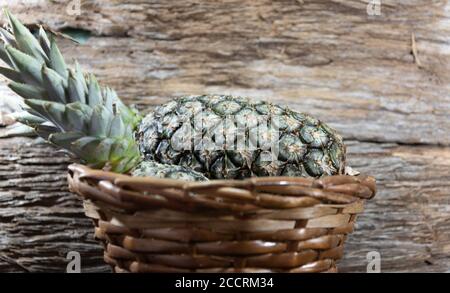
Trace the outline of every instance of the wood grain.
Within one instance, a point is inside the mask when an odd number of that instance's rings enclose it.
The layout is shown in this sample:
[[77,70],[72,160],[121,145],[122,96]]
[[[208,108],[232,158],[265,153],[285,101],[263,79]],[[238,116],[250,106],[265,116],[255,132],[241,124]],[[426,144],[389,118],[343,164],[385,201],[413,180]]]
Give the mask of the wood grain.
[[[67,61],[76,57],[85,69],[95,72],[101,81],[115,88],[127,102],[136,104],[143,112],[172,97],[187,94],[216,93],[244,95],[285,104],[297,110],[308,112],[332,125],[342,133],[349,147],[349,160],[352,167],[377,177],[379,189],[377,197],[367,205],[365,213],[359,218],[356,230],[347,241],[346,253],[339,270],[347,272],[366,271],[366,252],[374,250],[380,252],[382,259],[382,271],[418,271],[441,272],[450,270],[450,118],[450,58],[450,6],[447,1],[382,1],[381,16],[367,16],[365,2],[356,0],[266,1],[141,1],[135,0],[95,1],[84,1],[80,16],[71,16],[64,12],[68,1],[33,1],[32,5],[10,0],[9,9],[30,25],[43,23],[56,30],[71,27],[84,28],[93,35],[84,45],[75,45],[66,40],[59,40]],[[70,249],[82,253],[82,270],[87,271],[108,271],[102,261],[101,248],[93,241],[91,224],[83,216],[79,201],[67,191],[64,171],[69,159],[60,154],[56,156],[52,148],[33,139],[0,139],[0,271],[64,271],[67,261],[64,257]],[[15,98],[3,81],[0,85],[0,96],[10,100]],[[414,55],[412,45],[413,33],[415,42]]]

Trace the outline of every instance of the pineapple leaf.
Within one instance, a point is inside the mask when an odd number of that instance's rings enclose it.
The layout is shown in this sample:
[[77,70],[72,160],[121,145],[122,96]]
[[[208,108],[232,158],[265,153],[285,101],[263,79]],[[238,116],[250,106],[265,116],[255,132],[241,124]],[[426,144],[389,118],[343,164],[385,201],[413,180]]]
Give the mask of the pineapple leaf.
[[7,52],[5,46],[1,45],[0,46],[0,59],[4,61],[5,63],[11,67],[14,67],[14,65]]
[[79,44],[85,44],[91,36],[91,32],[87,30],[81,29],[83,28],[70,27],[66,27],[61,29],[61,33],[64,37],[69,39]]
[[108,162],[110,157],[111,148],[115,141],[114,139],[106,138],[107,139],[102,139],[99,144],[98,143],[93,151],[93,156],[98,160],[104,162]]
[[78,131],[86,133],[87,125],[91,119],[92,114],[93,110],[89,107],[87,105],[78,102],[69,104],[65,108],[65,119],[63,122],[66,126],[66,130],[74,131]]
[[20,111],[22,112],[18,112],[11,114],[11,115],[14,120],[27,125],[32,126],[36,126],[45,122],[46,122],[46,120],[38,116],[36,116],[31,114],[27,111]]
[[100,105],[99,105],[94,108],[94,112],[91,119],[89,126],[89,130],[88,133],[91,134],[95,134],[98,136],[103,137],[107,137],[107,131],[109,130],[111,121],[108,118],[111,114],[109,110],[107,110],[104,106]]
[[42,26],[40,26],[39,29],[39,42],[43,50],[48,57],[50,54],[50,42],[46,33]]
[[125,133],[125,126],[121,117],[117,115],[112,119],[109,134],[108,136],[111,137],[120,137],[124,135]]
[[47,140],[49,140],[49,137],[53,134],[60,133],[60,130],[48,122],[38,125],[31,125],[29,126],[33,127],[37,135]]
[[24,53],[9,45],[6,45],[6,50],[8,53],[15,66],[15,69],[22,73],[22,78],[27,82],[31,84],[36,85],[42,84],[43,81],[41,73],[41,70],[43,62],[39,62],[34,58]]
[[22,108],[29,113],[31,115],[33,115],[37,117],[41,118],[46,122],[48,122],[48,119],[47,118],[43,116],[39,113],[31,108],[25,105],[26,106]]
[[23,124],[16,123],[9,126],[8,126],[4,132],[0,133],[0,138],[14,137],[23,136],[35,136],[36,134],[33,128]]
[[80,79],[76,78],[72,72],[73,71],[69,71],[68,88],[70,102],[74,102],[78,101],[82,103],[86,103],[86,95],[83,83]]
[[67,80],[68,76],[68,70],[65,62],[63,57],[60,52],[53,37],[52,37],[51,41],[50,54],[50,67],[56,71],[64,80]]
[[17,120],[26,125],[32,126],[37,134],[58,146],[76,155],[81,160],[94,167],[106,167],[113,171],[120,172],[126,172],[132,168],[142,159],[133,133],[141,119],[138,113],[124,104],[112,89],[100,86],[93,74],[85,75],[76,61],[74,68],[68,68],[60,51],[57,46],[54,36],[48,37],[46,32],[41,26],[37,37],[33,36],[30,31],[13,16],[7,12],[13,34],[0,28],[1,41],[4,45],[0,47],[0,57],[10,68],[0,68],[0,73],[10,80],[9,88],[24,98],[25,105],[23,109],[28,115],[20,114]]
[[65,106],[59,103],[34,99],[26,99],[25,102],[27,106],[28,106],[37,112],[42,116],[45,117],[61,130],[65,130],[64,117]]
[[5,44],[11,45],[15,47],[17,47],[17,45],[13,35],[7,30],[3,28],[0,28],[0,34]]
[[115,142],[112,146],[111,153],[110,161],[114,163],[119,162],[121,161],[123,157],[122,154],[126,153],[129,146],[126,140],[115,140]]
[[72,147],[71,149],[76,153],[82,154],[82,159],[88,163],[94,165],[98,164],[99,163],[105,163],[103,162],[98,160],[98,159],[94,153],[96,148],[101,141],[99,138],[95,137],[87,137],[85,136],[78,139],[72,143]]
[[99,104],[102,104],[103,100],[101,93],[100,87],[94,75],[91,74],[89,77],[88,90],[88,102],[89,106],[94,107]]
[[118,172],[126,172],[126,170],[129,170],[136,166],[139,162],[140,161],[139,158],[133,157],[129,157],[131,158],[120,160],[118,164],[114,167],[118,170],[121,170]]
[[25,99],[46,100],[46,95],[47,97],[45,90],[35,86],[22,83],[12,82],[7,86],[10,88],[17,94]]
[[85,134],[78,132],[62,132],[58,133],[54,133],[50,135],[49,134],[48,141],[60,147],[64,148],[68,150],[72,150],[72,146],[73,142],[85,136],[83,135]]
[[6,14],[9,19],[12,29],[14,33],[14,38],[16,42],[19,49],[25,53],[37,59],[38,61],[43,62],[48,59],[45,53],[42,49],[39,43],[36,39],[26,27],[16,19],[13,15],[6,11]]
[[8,68],[0,67],[0,74],[1,74],[7,78],[16,82],[21,83],[23,82],[23,80],[19,72],[15,71],[15,70]]
[[55,71],[43,65],[42,69],[43,83],[44,86],[47,91],[49,100],[56,102],[59,102],[64,104],[67,102],[66,100],[64,81],[62,77]]
[[87,86],[86,79],[83,74],[80,66],[78,62],[76,60],[75,62],[75,72],[74,77],[83,85],[85,93],[86,92],[88,92],[88,88]]

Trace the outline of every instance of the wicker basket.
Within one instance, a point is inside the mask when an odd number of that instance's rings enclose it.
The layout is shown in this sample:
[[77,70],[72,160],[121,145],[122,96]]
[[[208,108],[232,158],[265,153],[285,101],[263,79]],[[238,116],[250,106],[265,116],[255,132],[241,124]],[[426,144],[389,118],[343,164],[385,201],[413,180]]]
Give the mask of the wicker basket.
[[206,182],[193,182],[145,177],[134,177],[91,169],[85,166],[73,164],[69,168],[69,185],[71,190],[83,198],[86,215],[94,220],[96,238],[104,243],[104,259],[117,272],[337,272],[336,261],[342,257],[346,235],[352,232],[357,213],[362,213],[364,201],[373,197],[375,193],[375,179],[367,176],[331,176],[316,180],[312,179],[285,177],[264,177],[241,180],[217,180]]

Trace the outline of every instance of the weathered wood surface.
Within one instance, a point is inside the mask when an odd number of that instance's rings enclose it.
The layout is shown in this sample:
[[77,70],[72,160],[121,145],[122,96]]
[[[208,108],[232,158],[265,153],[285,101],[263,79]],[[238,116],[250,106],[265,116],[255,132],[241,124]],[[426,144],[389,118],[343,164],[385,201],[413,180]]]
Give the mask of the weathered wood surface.
[[[450,270],[450,70],[450,5],[445,1],[382,1],[381,16],[367,16],[365,1],[287,1],[145,1],[131,0],[101,1],[84,1],[79,17],[71,16],[65,13],[67,1],[34,1],[31,5],[23,1],[8,1],[9,9],[29,24],[44,23],[53,28],[76,27],[90,30],[94,36],[85,44],[77,46],[62,40],[62,51],[69,59],[76,57],[85,69],[94,71],[101,81],[115,88],[126,101],[147,109],[172,97],[184,94],[217,93],[239,94],[286,104],[295,109],[308,112],[328,122],[343,133],[349,147],[349,162],[354,168],[377,177],[379,190],[377,197],[367,204],[366,212],[359,218],[356,231],[348,238],[344,260],[340,264],[340,270],[346,272],[364,272],[367,264],[366,252],[376,250],[382,257],[382,271],[416,271],[441,272]],[[83,271],[108,271],[101,259],[101,248],[93,241],[91,224],[83,216],[79,201],[66,189],[65,170],[68,159],[54,152],[52,148],[33,139],[0,139],[0,271],[64,271],[66,264],[65,255],[72,250],[81,252]],[[14,96],[1,82],[0,96],[10,98]],[[415,34],[416,54],[412,54],[412,34]]]

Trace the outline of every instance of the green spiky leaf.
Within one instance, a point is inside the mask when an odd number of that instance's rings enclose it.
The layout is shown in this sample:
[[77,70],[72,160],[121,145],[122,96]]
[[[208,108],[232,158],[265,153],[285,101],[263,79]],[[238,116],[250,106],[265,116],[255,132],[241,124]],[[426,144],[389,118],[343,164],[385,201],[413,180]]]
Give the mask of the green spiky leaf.
[[63,132],[59,133],[54,133],[49,136],[48,140],[54,144],[65,149],[70,150],[73,152],[72,147],[73,142],[85,136],[83,135],[85,134],[78,132]]
[[62,104],[48,101],[33,99],[26,99],[25,102],[27,106],[28,106],[37,112],[43,117],[45,117],[56,126],[61,130],[65,130],[64,112],[66,107]]
[[48,56],[50,56],[50,42],[46,33],[42,26],[40,26],[39,29],[39,43],[46,54]]
[[4,45],[0,45],[0,59],[5,62],[5,63],[11,67],[14,67],[14,65],[8,54]]
[[27,28],[11,14],[6,10],[6,14],[9,19],[14,35],[15,40],[19,49],[26,54],[35,58],[42,63],[48,59],[45,53],[42,49],[39,43]]
[[103,104],[103,99],[101,94],[101,90],[99,85],[94,75],[90,75],[89,77],[88,90],[88,102],[89,106],[94,107],[99,104]]
[[80,79],[76,78],[72,72],[69,73],[68,86],[68,90],[70,101],[71,102],[73,102],[78,101],[82,103],[86,103],[86,94],[85,89],[83,83]]
[[[65,119],[64,123],[66,127],[66,130],[73,130],[82,132],[87,133],[88,124],[90,123],[92,116],[93,109],[86,105],[78,102],[69,104],[65,108]],[[97,133],[93,135],[98,136]]]
[[11,80],[19,83],[23,83],[24,82],[19,72],[9,68],[0,67],[0,74]]
[[8,53],[15,66],[15,69],[20,72],[23,79],[28,83],[34,85],[39,85],[43,83],[42,75],[41,70],[43,63],[32,57],[24,53],[9,45],[6,45],[6,50]]
[[114,117],[111,122],[111,125],[110,130],[108,135],[111,137],[120,137],[124,135],[125,131],[125,125],[121,117],[119,116],[114,116]]
[[16,42],[13,35],[10,32],[3,28],[0,28],[0,33],[1,37],[3,40],[5,44],[11,45],[15,47],[17,46]]
[[36,125],[32,126],[34,129],[36,134],[41,137],[47,140],[49,140],[49,137],[54,134],[59,133],[59,129],[52,125],[46,124],[39,124],[41,125]]
[[107,133],[110,128],[111,120],[107,118],[111,115],[111,112],[101,105],[99,105],[94,108],[94,112],[92,116],[91,120],[89,124],[89,133],[92,134],[96,134],[101,137],[107,137]]
[[68,76],[68,70],[66,64],[62,55],[58,48],[54,39],[52,37],[50,51],[49,57],[50,55],[50,67],[54,69],[62,78],[62,79],[67,80]]
[[134,137],[134,132],[141,117],[132,109],[124,105],[113,90],[100,85],[93,75],[85,75],[75,60],[75,68],[69,69],[53,37],[50,40],[42,26],[36,39],[14,16],[8,14],[14,34],[0,28],[3,44],[0,48],[0,58],[12,68],[0,68],[0,73],[12,81],[8,86],[15,92],[24,98],[25,105],[24,110],[27,114],[21,113],[16,120],[33,127],[37,134],[78,157],[83,162],[97,168],[105,167],[115,172],[125,172],[133,168],[141,159],[140,153]]
[[7,127],[5,132],[0,133],[0,138],[14,137],[23,136],[27,137],[36,135],[36,134],[33,128],[23,124],[16,123]]
[[10,114],[13,119],[21,123],[31,126],[36,126],[46,122],[46,120],[38,116],[30,114],[28,111],[20,111],[22,112],[17,112]]
[[43,84],[48,94],[49,100],[62,103],[67,103],[66,98],[64,80],[57,72],[49,68],[44,65],[42,69]]
[[8,85],[15,93],[16,93],[25,99],[47,100],[47,95],[45,91],[45,90],[35,86],[22,83],[12,82]]

